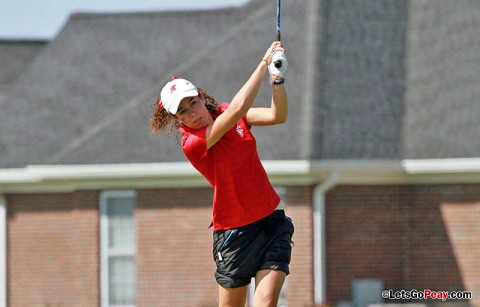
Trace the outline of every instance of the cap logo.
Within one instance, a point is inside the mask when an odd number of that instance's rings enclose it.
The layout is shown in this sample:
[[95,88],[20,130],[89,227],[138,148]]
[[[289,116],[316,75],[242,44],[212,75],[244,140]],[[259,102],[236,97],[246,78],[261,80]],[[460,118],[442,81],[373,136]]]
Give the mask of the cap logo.
[[170,92],[173,93],[175,90],[176,92],[176,85],[172,85],[170,88]]

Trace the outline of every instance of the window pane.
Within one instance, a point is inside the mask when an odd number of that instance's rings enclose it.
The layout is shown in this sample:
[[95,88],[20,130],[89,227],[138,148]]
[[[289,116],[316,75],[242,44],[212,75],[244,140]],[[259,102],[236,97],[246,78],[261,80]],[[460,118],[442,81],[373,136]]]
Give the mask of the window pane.
[[116,306],[135,306],[136,298],[136,234],[134,216],[136,204],[136,193],[133,191],[108,191],[102,193],[100,206],[101,214],[101,307]]
[[131,305],[135,303],[135,290],[136,286],[135,284],[136,270],[134,257],[111,257],[109,260],[109,304],[124,305],[129,304]]
[[107,212],[109,220],[109,231],[108,229],[109,237],[109,248],[115,248],[128,249],[132,250],[135,245],[135,237],[133,213],[134,211],[134,202],[132,198],[110,198]]

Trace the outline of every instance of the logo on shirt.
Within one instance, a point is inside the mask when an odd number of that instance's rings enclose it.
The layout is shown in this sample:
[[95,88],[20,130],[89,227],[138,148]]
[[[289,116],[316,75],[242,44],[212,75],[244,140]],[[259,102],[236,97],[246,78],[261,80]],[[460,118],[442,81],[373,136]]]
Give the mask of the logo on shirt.
[[242,137],[244,136],[244,132],[243,128],[239,125],[237,125],[236,130],[237,133]]

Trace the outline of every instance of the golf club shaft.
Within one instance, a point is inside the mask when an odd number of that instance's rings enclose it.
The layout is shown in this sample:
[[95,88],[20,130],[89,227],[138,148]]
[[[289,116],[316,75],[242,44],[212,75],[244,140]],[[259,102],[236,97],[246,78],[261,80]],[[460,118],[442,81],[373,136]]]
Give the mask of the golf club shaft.
[[281,41],[281,36],[280,19],[280,14],[281,4],[281,0],[277,0],[277,20],[276,33],[276,37],[277,41]]

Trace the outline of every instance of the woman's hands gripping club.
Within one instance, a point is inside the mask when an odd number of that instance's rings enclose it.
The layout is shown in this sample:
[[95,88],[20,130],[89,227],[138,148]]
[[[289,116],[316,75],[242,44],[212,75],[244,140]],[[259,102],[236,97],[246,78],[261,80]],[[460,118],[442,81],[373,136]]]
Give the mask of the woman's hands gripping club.
[[270,76],[270,82],[273,84],[280,84],[284,83],[286,70],[288,65],[288,61],[285,55],[283,46],[281,41],[277,41],[273,43],[267,51],[263,59],[267,64]]

